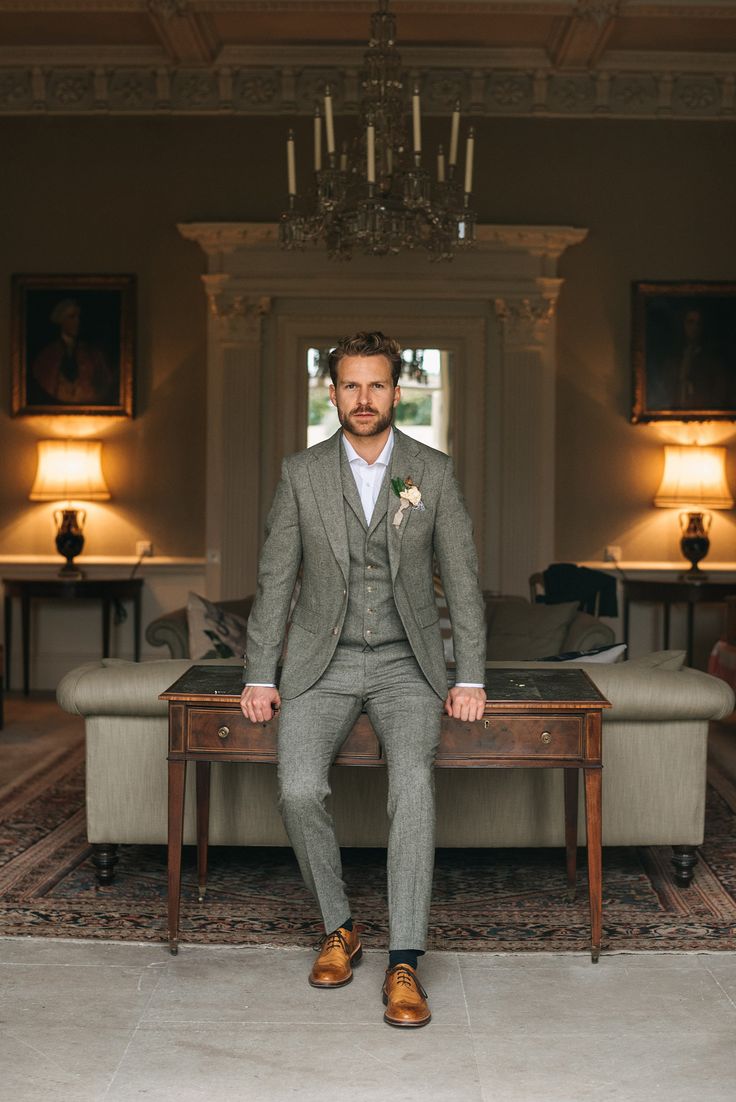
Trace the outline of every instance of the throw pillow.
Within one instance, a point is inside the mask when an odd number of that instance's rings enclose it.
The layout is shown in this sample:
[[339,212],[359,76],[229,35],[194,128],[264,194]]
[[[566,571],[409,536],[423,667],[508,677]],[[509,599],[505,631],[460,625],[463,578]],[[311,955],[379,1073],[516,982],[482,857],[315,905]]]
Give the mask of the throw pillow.
[[623,661],[627,647],[627,644],[610,644],[605,646],[594,648],[588,651],[576,651],[566,652],[543,659],[542,661],[566,663],[604,663],[611,664]]
[[233,613],[225,612],[213,603],[191,591],[188,596],[187,615],[189,638],[189,652],[192,659],[243,657],[246,647],[247,620]]
[[534,604],[513,600],[495,602],[490,611],[490,618],[487,637],[487,660],[537,660],[549,655],[559,653],[568,629],[578,610],[578,602],[569,602],[552,605]]
[[686,655],[685,650],[664,650],[666,651],[652,652],[629,660],[628,665],[644,668],[657,668],[668,670],[678,671],[683,668]]

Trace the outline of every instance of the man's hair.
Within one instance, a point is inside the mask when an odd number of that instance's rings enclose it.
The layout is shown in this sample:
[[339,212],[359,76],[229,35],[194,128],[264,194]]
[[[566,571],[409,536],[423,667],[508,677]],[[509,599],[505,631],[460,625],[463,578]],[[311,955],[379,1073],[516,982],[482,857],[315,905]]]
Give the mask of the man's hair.
[[329,370],[333,385],[337,386],[337,371],[340,361],[346,357],[383,355],[388,361],[391,367],[393,387],[398,386],[402,365],[401,348],[398,341],[385,335],[379,331],[367,332],[361,331],[351,337],[342,337],[331,351],[329,357]]

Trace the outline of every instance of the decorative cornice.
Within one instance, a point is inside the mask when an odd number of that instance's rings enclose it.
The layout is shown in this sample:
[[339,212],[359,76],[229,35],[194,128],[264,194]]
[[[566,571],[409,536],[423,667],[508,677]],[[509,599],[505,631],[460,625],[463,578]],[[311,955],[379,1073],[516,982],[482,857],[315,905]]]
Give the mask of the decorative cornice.
[[[544,226],[509,226],[481,224],[476,228],[476,248],[482,251],[515,251],[555,260],[570,246],[581,243],[587,236],[589,230],[572,227]],[[278,249],[278,225],[274,223],[247,223],[202,222],[177,224],[177,229],[184,238],[197,243],[208,256],[227,254],[243,248],[257,248]],[[207,277],[213,281],[210,285],[215,294],[215,277]]]
[[[91,63],[88,52],[76,51],[77,63],[51,67],[42,63],[40,52],[24,64],[10,62],[11,51],[0,51],[0,115],[52,114],[179,115],[291,116],[311,114],[316,93],[329,80],[339,113],[353,116],[357,109],[357,70],[350,68],[283,67],[273,64],[246,66],[171,65],[162,62],[157,50],[149,48],[144,63],[129,66],[118,60],[108,65],[102,57]],[[734,79],[736,59],[731,53],[711,56],[708,69],[685,72],[675,64],[660,72],[657,66],[681,60],[682,54],[650,63],[647,55],[636,55],[637,69],[626,69],[633,59],[606,55],[606,66],[593,71],[559,71],[545,65],[523,68],[498,65],[468,66],[458,60],[457,66],[421,67],[423,99],[427,114],[448,116],[457,97],[475,117],[578,117],[715,119],[734,116]]]

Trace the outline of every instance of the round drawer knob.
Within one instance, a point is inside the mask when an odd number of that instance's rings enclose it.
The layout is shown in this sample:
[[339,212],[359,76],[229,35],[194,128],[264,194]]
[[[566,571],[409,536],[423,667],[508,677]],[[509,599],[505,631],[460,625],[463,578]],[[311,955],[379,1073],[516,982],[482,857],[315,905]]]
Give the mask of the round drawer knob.
[[221,726],[218,730],[217,734],[220,739],[224,740],[228,738],[230,733],[229,727],[225,726]]
[[541,734],[541,741],[547,746],[552,740],[552,734],[548,731],[543,731]]

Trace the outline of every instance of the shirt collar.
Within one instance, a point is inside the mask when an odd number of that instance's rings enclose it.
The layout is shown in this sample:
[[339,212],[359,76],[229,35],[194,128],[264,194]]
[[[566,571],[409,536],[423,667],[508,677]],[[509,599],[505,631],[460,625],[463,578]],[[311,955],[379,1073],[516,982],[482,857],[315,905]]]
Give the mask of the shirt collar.
[[382,451],[372,465],[368,464],[356,451],[343,433],[342,440],[348,460],[351,464],[356,461],[360,464],[367,467],[388,466],[390,462],[394,444],[394,432],[392,430]]

